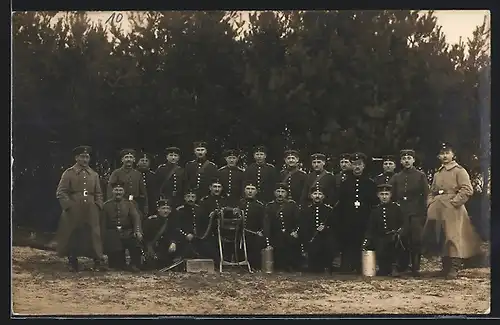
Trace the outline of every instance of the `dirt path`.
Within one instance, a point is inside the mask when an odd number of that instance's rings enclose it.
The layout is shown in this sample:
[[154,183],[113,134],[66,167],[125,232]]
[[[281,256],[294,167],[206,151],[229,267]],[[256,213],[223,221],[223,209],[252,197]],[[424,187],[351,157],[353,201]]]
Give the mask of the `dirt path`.
[[435,277],[430,271],[437,268],[436,263],[427,262],[424,268],[427,271],[421,279],[404,278],[400,279],[379,278],[367,280],[337,276],[330,277],[289,275],[274,275],[270,276],[229,273],[221,275],[199,275],[176,273],[157,274],[147,273],[136,275],[121,273],[93,274],[89,272],[83,272],[77,275],[67,272],[63,261],[50,252],[23,247],[13,247],[13,312],[20,314],[63,314],[67,315],[86,314],[291,314],[396,313],[437,314],[482,313],[489,307],[490,295],[490,269],[465,270],[461,279],[446,281]]

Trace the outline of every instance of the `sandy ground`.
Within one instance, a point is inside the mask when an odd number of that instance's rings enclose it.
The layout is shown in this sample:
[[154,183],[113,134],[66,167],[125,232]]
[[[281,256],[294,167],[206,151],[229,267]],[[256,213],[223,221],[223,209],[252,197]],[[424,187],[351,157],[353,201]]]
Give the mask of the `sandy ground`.
[[437,277],[438,264],[434,261],[425,261],[423,278],[413,279],[406,276],[400,279],[376,278],[367,280],[350,276],[318,276],[294,274],[252,275],[237,271],[212,275],[176,273],[147,273],[135,274],[112,272],[97,274],[86,271],[76,274],[68,272],[64,261],[53,252],[24,247],[13,247],[13,312],[17,314],[45,315],[50,314],[78,315],[87,314],[197,314],[345,314],[388,313],[403,314],[407,313],[422,314],[482,314],[490,306],[490,268],[464,270],[461,277],[457,280],[447,281]]

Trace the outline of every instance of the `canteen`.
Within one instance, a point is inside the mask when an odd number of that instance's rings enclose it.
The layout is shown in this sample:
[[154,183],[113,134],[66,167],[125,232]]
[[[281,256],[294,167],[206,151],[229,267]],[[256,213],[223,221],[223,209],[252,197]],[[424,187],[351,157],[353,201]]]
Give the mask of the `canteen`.
[[261,261],[262,266],[262,270],[263,272],[268,274],[272,274],[274,270],[273,249],[273,247],[269,246],[261,250],[261,254],[262,262]]
[[369,250],[364,250],[366,251],[362,251],[362,272],[363,276],[371,277],[376,276],[376,256],[375,251]]

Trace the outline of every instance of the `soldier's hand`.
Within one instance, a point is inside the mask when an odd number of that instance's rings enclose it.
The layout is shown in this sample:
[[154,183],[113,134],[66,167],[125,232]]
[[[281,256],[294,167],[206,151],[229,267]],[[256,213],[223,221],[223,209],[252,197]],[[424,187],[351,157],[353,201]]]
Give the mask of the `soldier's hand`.
[[154,256],[155,253],[153,248],[151,244],[147,245],[147,255],[151,257]]
[[293,231],[290,235],[295,238],[298,238],[298,234],[297,231]]
[[176,245],[175,243],[171,243],[168,250],[169,253],[172,253],[176,251]]
[[186,239],[189,241],[190,241],[194,238],[193,234],[190,233],[186,235]]
[[241,210],[238,208],[233,208],[233,213],[234,215],[238,215],[239,214]]
[[263,232],[262,231],[258,231],[257,234],[258,236],[262,237],[263,236]]
[[140,242],[143,238],[143,236],[141,232],[137,232],[136,231],[135,236]]
[[320,225],[317,229],[319,232],[323,231],[325,227],[324,225]]

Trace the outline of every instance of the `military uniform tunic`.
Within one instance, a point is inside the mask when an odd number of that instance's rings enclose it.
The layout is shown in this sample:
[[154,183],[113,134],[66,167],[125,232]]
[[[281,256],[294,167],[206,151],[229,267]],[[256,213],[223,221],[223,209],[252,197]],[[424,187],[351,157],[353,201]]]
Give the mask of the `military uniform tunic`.
[[133,202],[123,199],[119,200],[119,201],[112,199],[105,202],[102,210],[101,219],[103,231],[104,249],[107,254],[124,250],[125,245],[124,241],[129,240],[133,240],[134,232],[141,232],[141,223],[140,216]]
[[249,231],[245,232],[247,247],[247,251],[250,264],[253,268],[260,269],[261,265],[261,251],[265,246],[266,242],[264,236],[260,236],[256,233],[260,231],[263,233],[264,225],[264,207],[263,203],[253,198],[242,198],[239,203],[239,208],[243,211],[245,219],[244,220],[244,229]]
[[237,206],[242,196],[243,192],[243,178],[244,170],[236,166],[234,167],[224,166],[219,169],[219,179],[223,186],[223,193],[226,197],[229,205],[233,207]]
[[377,196],[375,183],[369,177],[364,174],[357,176],[351,173],[341,185],[339,192],[339,198],[337,210],[340,218],[339,236],[342,254],[342,263],[344,268],[352,270],[360,270],[361,266],[361,248],[363,241],[370,212],[373,206],[377,205],[379,200]]
[[209,188],[213,180],[218,177],[218,170],[215,164],[208,160],[192,160],[187,163],[185,169],[186,182],[185,186],[188,188],[194,189],[198,200],[206,196],[209,192]]
[[126,168],[122,167],[113,171],[111,174],[108,182],[107,197],[109,198],[113,197],[111,184],[112,184],[118,180],[125,184],[125,194],[124,198],[127,200],[130,198],[137,203],[139,213],[147,214],[147,210],[149,206],[147,192],[141,172],[135,169],[131,168]]
[[159,166],[155,173],[157,179],[156,182],[158,185],[158,195],[163,198],[168,199],[172,202],[173,207],[179,206],[183,201],[184,190],[185,176],[185,172],[183,167],[168,162]]
[[305,180],[300,203],[302,205],[306,205],[310,203],[310,198],[311,190],[319,187],[322,191],[325,196],[324,200],[325,204],[334,205],[336,201],[336,194],[335,192],[336,182],[335,178],[333,174],[325,170],[319,172],[313,171],[308,174]]
[[374,181],[376,184],[377,185],[389,184],[389,183],[391,179],[395,174],[394,172],[384,172],[374,177]]
[[145,170],[147,171],[141,171],[142,177],[143,182],[146,189],[148,201],[148,210],[146,215],[154,213],[156,210],[156,202],[159,198],[157,179],[155,173],[150,170]]
[[291,236],[291,232],[299,232],[299,209],[297,203],[292,200],[287,200],[282,202],[272,201],[265,206],[264,233],[269,245],[274,248],[274,252],[275,264],[277,269],[285,270],[291,268],[299,268],[301,253],[300,244],[300,240]]
[[384,204],[380,204],[374,207],[370,214],[366,235],[366,241],[375,248],[379,266],[381,273],[389,273],[394,265],[395,267],[404,251],[404,247],[401,240],[398,236],[402,233],[407,226],[403,213],[399,204],[395,202],[391,202]]
[[288,197],[296,202],[300,202],[301,197],[304,186],[307,176],[305,172],[297,168],[292,169],[285,169],[280,172],[280,182],[287,184],[288,192]]
[[[301,208],[300,213],[300,237],[304,251],[308,253],[309,261],[309,267],[311,271],[322,271],[326,268],[330,268],[334,255],[336,246],[334,230],[338,227],[338,222],[334,215],[333,208],[329,205],[322,203],[313,203]],[[321,232],[317,229],[321,226],[325,226]]]
[[348,173],[344,171],[340,171],[339,173],[334,175],[336,184],[336,189],[338,190],[340,187],[341,183],[343,183],[347,177],[348,175]]
[[263,164],[251,163],[247,168],[244,173],[244,180],[248,180],[254,182],[258,190],[256,198],[260,201],[264,203],[270,202],[274,196],[274,187],[277,182],[277,173],[274,166],[268,163]]
[[217,223],[219,216],[218,214],[214,215],[212,220],[210,220],[210,214],[214,211],[227,207],[227,203],[225,198],[221,196],[211,195],[201,198],[200,204],[196,218],[196,222],[199,226],[197,230],[199,237],[203,237],[206,233],[206,236],[202,242],[204,253],[219,262],[219,257],[217,253]]
[[100,227],[100,210],[103,204],[99,175],[89,167],[82,167],[76,164],[65,170],[62,175],[56,191],[56,196],[61,206],[62,211],[57,234],[57,251],[60,256],[71,256],[75,257],[84,256],[94,258],[101,258],[103,254]]
[[[200,206],[196,204],[189,205],[185,204],[177,207],[175,213],[176,222],[177,226],[177,234],[179,246],[178,249],[179,255],[185,258],[192,258],[197,257],[200,252],[200,241],[198,236],[202,236],[204,234],[199,234],[197,222],[197,212]],[[191,234],[195,237],[191,241],[187,241],[186,235]]]

